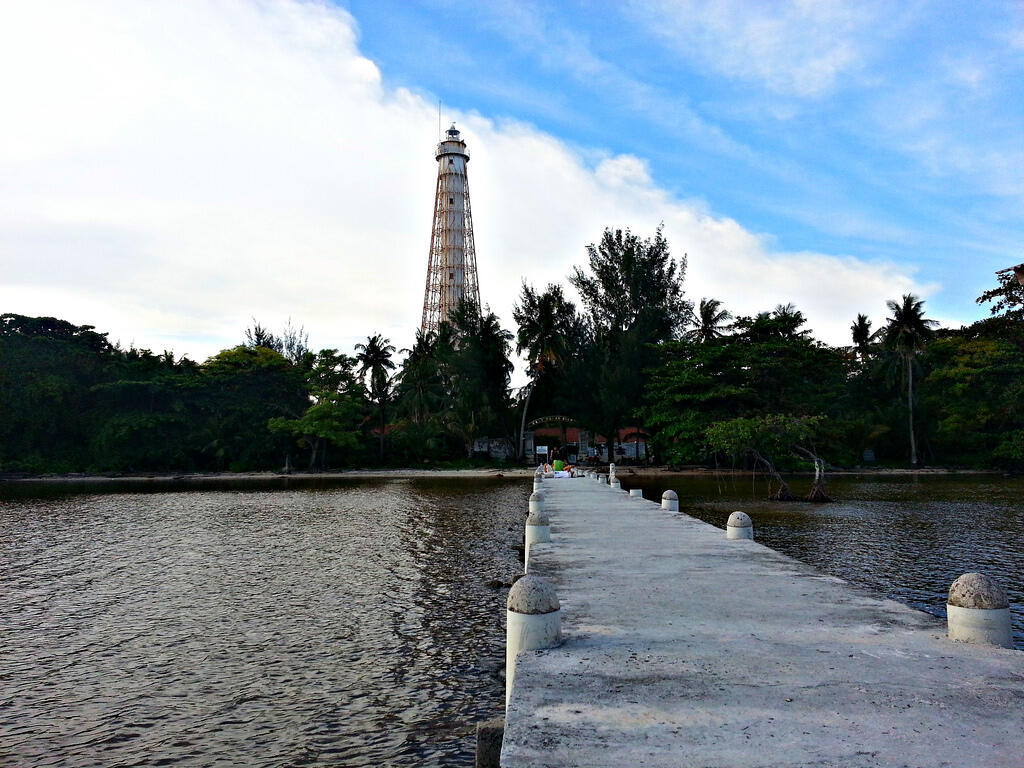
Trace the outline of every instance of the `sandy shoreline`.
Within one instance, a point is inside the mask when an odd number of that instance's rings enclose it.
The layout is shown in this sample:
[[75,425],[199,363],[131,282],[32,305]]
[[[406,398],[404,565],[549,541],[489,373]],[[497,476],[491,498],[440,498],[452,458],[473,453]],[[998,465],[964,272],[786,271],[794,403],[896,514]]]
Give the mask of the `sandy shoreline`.
[[[504,467],[466,469],[424,469],[410,468],[388,469],[359,469],[313,473],[298,472],[287,474],[279,472],[145,473],[125,475],[98,475],[78,474],[56,475],[0,475],[0,485],[85,485],[94,487],[139,485],[171,485],[185,487],[252,484],[283,485],[313,485],[333,482],[390,479],[448,478],[455,479],[528,478],[533,475],[533,467],[510,468]],[[749,470],[690,467],[675,470],[665,466],[647,467],[627,466],[618,466],[617,472],[621,477],[650,478],[661,476],[750,475]],[[859,469],[829,471],[829,476],[853,476],[857,475],[880,476],[924,475],[1003,474],[997,471],[950,469],[943,468],[903,469],[889,468]]]

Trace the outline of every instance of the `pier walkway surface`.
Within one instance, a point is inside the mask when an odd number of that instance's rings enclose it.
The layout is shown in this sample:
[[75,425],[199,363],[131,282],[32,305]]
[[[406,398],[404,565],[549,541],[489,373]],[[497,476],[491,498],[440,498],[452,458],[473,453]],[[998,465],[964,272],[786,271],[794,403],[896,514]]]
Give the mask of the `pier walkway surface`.
[[505,768],[572,766],[802,766],[948,766],[1010,768],[1024,766],[1024,652],[952,642],[945,637],[945,623],[935,617],[869,593],[749,540],[727,540],[723,530],[588,479],[544,480],[545,508],[551,519],[551,542],[531,546],[530,571],[552,581],[561,601],[563,643],[559,647],[520,654],[506,717],[501,763]]

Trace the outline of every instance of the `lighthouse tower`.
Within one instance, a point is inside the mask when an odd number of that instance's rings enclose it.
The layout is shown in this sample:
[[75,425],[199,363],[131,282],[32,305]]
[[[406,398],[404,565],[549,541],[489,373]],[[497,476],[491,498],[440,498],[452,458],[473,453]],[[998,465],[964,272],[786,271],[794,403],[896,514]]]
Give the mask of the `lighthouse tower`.
[[472,299],[479,308],[480,300],[467,173],[469,153],[453,123],[437,146],[436,155],[438,170],[433,221],[421,326],[422,331],[436,331],[463,297]]

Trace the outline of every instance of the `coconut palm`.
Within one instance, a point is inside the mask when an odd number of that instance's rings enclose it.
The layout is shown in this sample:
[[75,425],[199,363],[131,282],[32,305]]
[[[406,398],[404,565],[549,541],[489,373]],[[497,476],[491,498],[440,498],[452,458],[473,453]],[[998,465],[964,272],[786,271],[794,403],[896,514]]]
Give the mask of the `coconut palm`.
[[720,300],[702,298],[699,304],[698,311],[694,318],[696,326],[688,331],[683,336],[692,341],[704,343],[711,341],[724,335],[728,322],[733,319],[732,314],[723,309]]
[[797,331],[806,323],[806,319],[802,312],[791,303],[777,305],[771,316],[783,337],[788,339],[807,338],[810,334],[810,330],[806,330]]
[[402,408],[415,424],[422,426],[438,411],[443,400],[443,384],[438,360],[436,355],[437,335],[433,331],[416,330],[415,342],[412,349],[403,349],[402,353],[407,355],[399,374],[396,394]]
[[442,418],[448,431],[464,441],[468,456],[472,455],[474,438],[503,430],[509,407],[509,382],[513,366],[509,359],[512,334],[502,328],[496,315],[486,306],[482,313],[475,303],[463,298],[440,328],[438,346],[442,346],[444,332],[451,332],[451,344],[448,350],[442,350],[443,365],[448,369],[449,408]]
[[518,326],[516,338],[516,353],[527,355],[527,372],[531,379],[525,390],[525,395],[521,418],[519,452],[523,453],[526,419],[531,397],[536,386],[544,379],[551,380],[557,370],[563,367],[573,345],[579,323],[575,305],[564,297],[561,287],[551,283],[541,295],[524,282],[520,299],[513,309],[513,317]]
[[520,299],[513,309],[513,317],[518,326],[516,350],[517,354],[527,353],[529,376],[536,379],[562,364],[567,354],[569,341],[576,319],[576,310],[573,303],[565,299],[561,287],[554,284],[549,285],[546,291],[540,294],[524,282]]
[[870,353],[872,343],[876,341],[883,330],[871,332],[871,322],[865,314],[858,314],[856,320],[850,327],[853,344],[861,362],[865,361]]
[[507,404],[509,382],[514,366],[509,359],[510,345],[513,338],[512,334],[501,327],[499,318],[485,306],[485,311],[480,317],[478,329],[474,339],[482,375],[481,385],[495,411],[500,411],[502,407]]
[[884,343],[886,347],[896,353],[903,363],[903,372],[907,388],[908,425],[909,431],[911,465],[916,468],[918,461],[914,431],[913,406],[913,372],[917,356],[934,334],[933,328],[939,324],[935,321],[924,317],[923,306],[925,302],[912,294],[905,294],[900,302],[889,300],[887,305],[892,315],[888,320],[884,333]]
[[751,318],[743,317],[738,319],[733,327],[740,332],[740,336],[746,336],[757,342],[778,341],[794,341],[810,339],[810,329],[800,329],[805,325],[806,319],[802,312],[791,303],[777,305],[772,312],[761,312]]
[[356,359],[360,365],[359,376],[364,377],[369,373],[368,390],[371,401],[377,405],[380,419],[379,452],[383,460],[386,422],[386,406],[391,394],[391,378],[388,372],[395,369],[395,363],[390,359],[396,350],[389,339],[383,338],[379,333],[367,338],[366,344],[356,344],[354,348],[357,352]]

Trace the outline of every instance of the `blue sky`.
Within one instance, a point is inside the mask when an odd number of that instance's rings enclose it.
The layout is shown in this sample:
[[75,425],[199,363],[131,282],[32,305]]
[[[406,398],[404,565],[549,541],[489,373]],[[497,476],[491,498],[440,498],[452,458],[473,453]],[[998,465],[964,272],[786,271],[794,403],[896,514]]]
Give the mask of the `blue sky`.
[[385,79],[434,94],[450,109],[527,121],[587,152],[629,153],[647,159],[654,182],[678,198],[694,199],[771,239],[781,249],[892,259],[916,268],[920,281],[935,284],[929,296],[932,310],[963,321],[979,315],[973,299],[993,283],[992,271],[1023,259],[1024,223],[1024,7],[1020,3],[654,2],[386,2],[347,0],[344,4],[359,22],[362,50],[380,66]]
[[436,169],[437,107],[462,130],[472,155],[469,170],[482,298],[508,326],[521,283],[562,282],[607,225],[650,235],[661,222],[675,255],[688,254],[687,295],[718,298],[735,314],[749,314],[793,301],[821,340],[844,345],[859,311],[883,324],[888,300],[912,291],[925,299],[928,315],[953,326],[985,316],[973,299],[995,283],[994,270],[1024,261],[1024,6],[1018,3],[767,1],[504,2],[363,0],[150,0],[47,0],[6,4],[0,31],[0,76],[6,112],[0,130],[0,311],[56,316],[111,332],[111,340],[200,359],[241,341],[253,318],[274,330],[291,320],[309,331],[311,345],[348,351],[370,334],[382,333],[400,348],[410,346],[421,314]]

